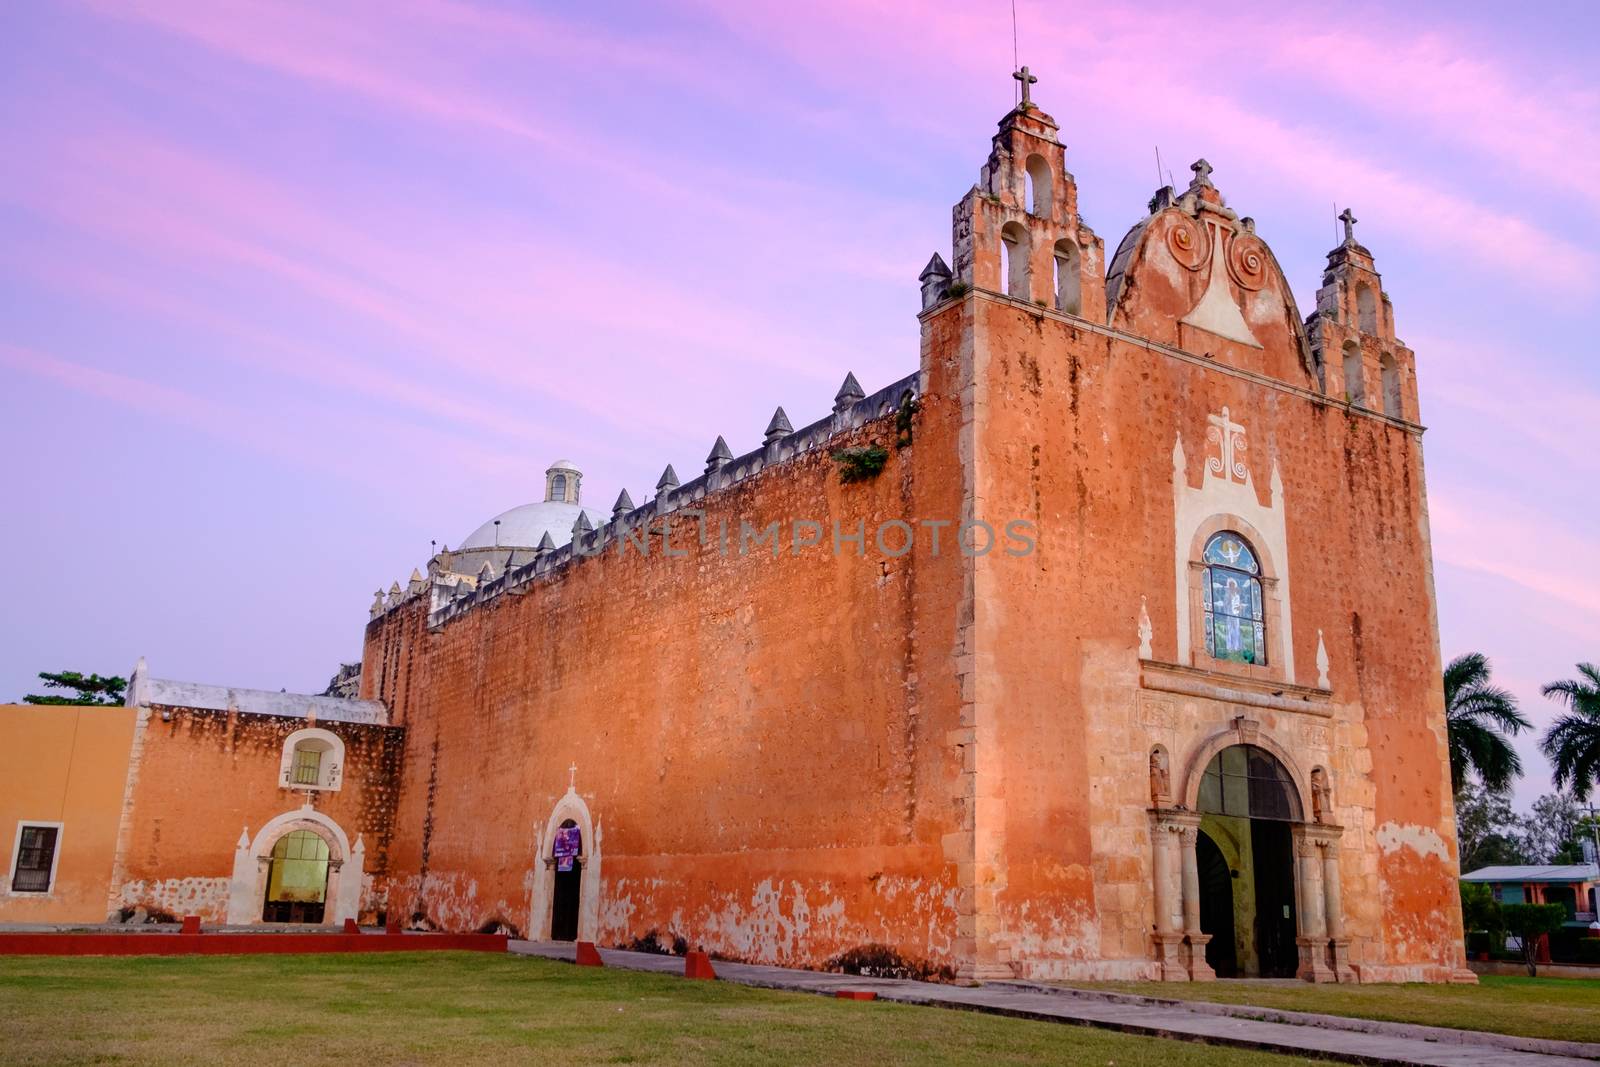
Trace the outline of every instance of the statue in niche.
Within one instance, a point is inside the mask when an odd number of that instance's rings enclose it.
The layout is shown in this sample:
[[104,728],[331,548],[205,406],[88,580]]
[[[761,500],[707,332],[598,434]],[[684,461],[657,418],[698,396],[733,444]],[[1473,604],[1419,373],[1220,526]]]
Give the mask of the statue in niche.
[[1167,754],[1160,747],[1151,750],[1149,768],[1151,796],[1154,803],[1158,805],[1162,802],[1170,800],[1170,777]]
[[1326,771],[1319,767],[1314,769],[1311,774],[1311,785],[1313,816],[1313,821],[1319,825],[1328,822],[1332,814],[1331,789]]

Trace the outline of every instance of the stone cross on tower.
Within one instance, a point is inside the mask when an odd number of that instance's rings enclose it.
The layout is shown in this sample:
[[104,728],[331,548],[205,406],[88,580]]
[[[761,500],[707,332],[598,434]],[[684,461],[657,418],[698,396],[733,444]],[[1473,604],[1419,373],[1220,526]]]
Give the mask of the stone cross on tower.
[[1353,228],[1357,220],[1352,211],[1347,207],[1338,215],[1338,219],[1343,223],[1344,235],[1344,243],[1348,245],[1355,243]]
[[1210,178],[1213,168],[1206,159],[1202,158],[1191,165],[1191,170],[1196,174],[1191,184],[1195,186],[1211,185]]
[[1020,70],[1013,73],[1013,77],[1021,83],[1021,108],[1027,108],[1032,106],[1031,95],[1031,85],[1037,83],[1039,79],[1031,73],[1027,66],[1023,66]]

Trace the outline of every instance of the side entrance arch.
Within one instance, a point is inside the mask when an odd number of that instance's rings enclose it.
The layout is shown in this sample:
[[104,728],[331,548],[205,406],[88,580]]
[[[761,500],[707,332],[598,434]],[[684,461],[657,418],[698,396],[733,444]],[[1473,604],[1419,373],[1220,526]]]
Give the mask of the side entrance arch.
[[346,918],[358,918],[364,872],[364,844],[359,836],[353,848],[344,830],[334,820],[308,806],[274,817],[251,839],[247,828],[236,843],[227,914],[228,924],[251,925],[266,922],[305,922],[340,926]]
[[536,832],[528,936],[536,940],[597,940],[601,881],[601,834],[596,830],[585,800],[572,787],[559,799],[542,829]]

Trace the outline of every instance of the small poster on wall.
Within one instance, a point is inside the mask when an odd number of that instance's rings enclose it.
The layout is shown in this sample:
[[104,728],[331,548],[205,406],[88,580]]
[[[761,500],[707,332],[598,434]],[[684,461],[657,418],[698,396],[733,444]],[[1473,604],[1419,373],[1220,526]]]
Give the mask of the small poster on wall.
[[581,851],[581,830],[575,826],[563,826],[556,831],[553,848],[553,855],[556,860],[558,871],[567,872],[573,869],[574,861]]

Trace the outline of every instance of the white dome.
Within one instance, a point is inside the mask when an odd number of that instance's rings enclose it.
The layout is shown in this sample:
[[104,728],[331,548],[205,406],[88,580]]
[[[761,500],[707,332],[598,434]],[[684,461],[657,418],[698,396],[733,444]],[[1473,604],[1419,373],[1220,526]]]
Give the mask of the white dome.
[[570,543],[573,526],[581,513],[587,514],[592,525],[598,527],[606,520],[589,510],[572,503],[545,501],[515,507],[496,517],[500,523],[497,534],[494,519],[482,524],[459,546],[458,551],[491,547],[535,549],[547,531],[557,547]]

